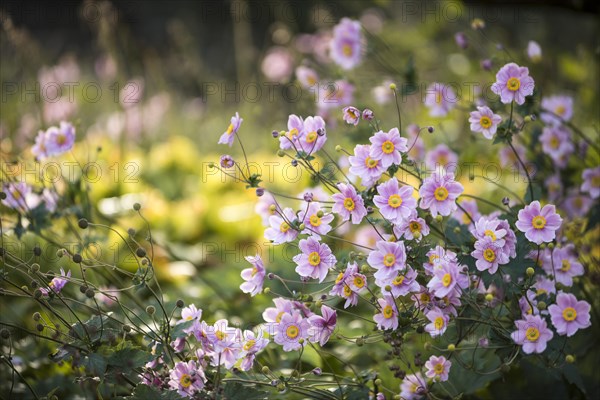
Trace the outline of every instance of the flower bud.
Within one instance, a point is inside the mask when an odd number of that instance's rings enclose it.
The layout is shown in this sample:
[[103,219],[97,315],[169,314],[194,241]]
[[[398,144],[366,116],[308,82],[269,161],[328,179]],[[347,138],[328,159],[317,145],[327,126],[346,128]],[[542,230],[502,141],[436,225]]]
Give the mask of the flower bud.
[[429,133],[433,133],[435,129],[434,128],[433,126],[428,126],[427,129]]
[[545,310],[547,308],[547,304],[543,301],[539,301],[537,305],[537,308],[540,310]]
[[31,271],[35,273],[37,273],[40,269],[40,265],[36,263],[33,263],[31,266]]
[[529,266],[526,270],[526,272],[527,276],[531,277],[532,276],[536,273],[535,272],[534,268],[530,267]]
[[40,247],[36,245],[33,249],[33,253],[34,255],[39,257],[42,253],[42,251]]
[[41,290],[39,289],[35,289],[35,290],[33,294],[36,299],[40,299],[41,298],[43,294]]
[[262,197],[264,195],[265,191],[265,189],[263,188],[257,188],[256,191],[256,196],[258,197]]
[[476,18],[472,20],[471,24],[471,28],[475,30],[484,29],[485,27],[485,21],[479,18]]
[[291,164],[293,167],[297,167],[298,165],[298,161],[295,159],[294,158],[291,162]]
[[312,371],[313,374],[319,376],[322,374],[322,369],[317,367],[316,369],[315,367]]
[[92,288],[88,288],[85,293],[86,297],[91,299],[92,298],[94,297],[95,293],[95,292]]
[[436,221],[440,223],[443,221],[443,216],[438,214],[435,218]]
[[485,299],[488,303],[489,302],[493,301],[494,297],[491,293],[489,293],[485,295]]
[[357,338],[356,341],[356,345],[360,347],[364,345],[364,340],[361,336],[361,338]]
[[122,326],[122,330],[127,333],[131,332],[132,328],[130,325],[129,325],[126,324]]
[[78,220],[78,225],[80,229],[87,229],[88,227],[88,223],[87,219],[83,218],[82,218]]
[[482,69],[486,71],[490,71],[492,69],[493,65],[492,61],[489,59],[485,59],[481,61],[480,65]]
[[264,294],[267,294],[271,292],[271,290],[268,286],[267,288],[264,288],[263,291]]
[[265,375],[270,373],[270,370],[268,366],[263,366],[261,372],[262,370],[263,375],[264,373]]
[[384,288],[385,291],[387,292],[391,292],[391,288],[392,289],[390,285],[386,285]]
[[215,167],[215,166],[214,162],[209,162],[207,166],[211,169]]
[[374,384],[378,386],[380,386],[382,384],[382,380],[380,378],[376,378],[378,379],[375,379]]
[[81,255],[76,253],[77,254],[73,254],[72,259],[73,262],[76,263],[81,263],[82,261],[82,257]]
[[397,89],[397,85],[395,83],[391,83],[389,86],[390,89],[394,91]]
[[136,203],[138,202],[134,203],[133,208],[133,210],[138,211],[142,208],[141,207],[140,203]]
[[298,228],[299,230],[303,230],[307,227],[304,226],[306,225],[302,223],[302,225],[301,223]]
[[272,137],[274,138],[278,138],[279,136],[279,132],[275,130],[273,130],[272,133]]
[[147,306],[146,309],[146,311],[148,315],[152,315],[154,314],[156,310],[154,306]]
[[179,308],[183,308],[185,304],[183,300],[182,299],[178,299],[176,302],[176,307]]
[[304,201],[308,202],[312,202],[313,200],[313,193],[309,192],[307,192],[303,194]]
[[38,321],[41,319],[41,314],[39,312],[35,312],[33,315],[33,320],[37,322]]
[[506,196],[502,198],[502,204],[505,206],[509,206],[510,202],[510,198]]
[[321,210],[320,209],[317,213],[317,217],[320,218],[322,218],[324,214],[325,213]]
[[62,258],[64,255],[64,249],[59,249],[58,251],[57,249],[56,255],[58,258]]
[[569,354],[567,356],[566,354],[565,361],[570,364],[571,364],[575,362],[575,357],[573,355]]
[[1,338],[6,340],[10,338],[10,332],[9,330],[4,328],[5,329],[0,330],[0,336]]
[[363,120],[371,121],[374,117],[374,113],[372,110],[368,109],[364,109],[362,113],[362,116]]
[[36,326],[36,330],[40,332],[42,332],[44,329],[44,325],[40,324],[37,324]]
[[456,348],[454,344],[450,344],[447,346],[447,350],[451,352],[455,351],[456,349]]
[[284,151],[280,149],[280,150],[277,151],[277,156],[282,157],[286,156],[285,155],[285,152]]
[[343,148],[339,145],[337,145],[336,144],[335,149],[336,152],[340,152],[342,149]]

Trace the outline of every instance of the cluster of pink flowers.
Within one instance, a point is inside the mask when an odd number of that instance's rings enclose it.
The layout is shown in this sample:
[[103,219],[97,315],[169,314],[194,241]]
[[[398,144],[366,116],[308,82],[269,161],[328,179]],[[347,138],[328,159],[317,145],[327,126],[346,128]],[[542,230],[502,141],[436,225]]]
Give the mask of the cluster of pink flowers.
[[53,126],[44,131],[40,131],[31,150],[37,160],[42,160],[54,156],[58,156],[71,150],[75,142],[75,129],[71,123],[62,121],[59,127]]

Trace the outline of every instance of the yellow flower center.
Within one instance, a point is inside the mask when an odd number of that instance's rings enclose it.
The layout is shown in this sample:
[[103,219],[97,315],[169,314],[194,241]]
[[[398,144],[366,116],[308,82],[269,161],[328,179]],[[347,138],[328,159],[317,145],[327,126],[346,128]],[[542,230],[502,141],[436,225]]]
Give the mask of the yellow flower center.
[[292,325],[288,327],[287,326],[286,333],[287,337],[291,339],[295,339],[299,334],[299,328],[297,327],[298,326]]
[[254,340],[249,340],[244,344],[243,349],[246,351],[248,351],[253,348],[256,343],[256,341]]
[[591,182],[593,187],[599,187],[600,185],[600,175],[598,176],[596,176],[592,177]]
[[438,201],[443,201],[447,199],[448,195],[448,190],[444,187],[439,187],[435,190],[434,195],[435,199]]
[[59,134],[57,137],[56,141],[59,145],[63,145],[66,141],[67,139],[65,135],[63,134]]
[[539,338],[540,334],[539,330],[537,328],[533,327],[529,327],[526,331],[526,339],[531,342],[535,342]]
[[183,374],[180,379],[179,381],[180,385],[184,388],[188,388],[192,383],[192,379],[190,375],[188,374]]
[[344,46],[343,44],[342,50],[343,54],[347,57],[348,57],[352,56],[353,52],[352,46],[349,44],[345,44]]
[[343,291],[343,293],[345,297],[349,297],[352,293],[352,289],[347,285],[345,285]]
[[306,137],[306,142],[308,143],[312,143],[316,140],[318,136],[317,132],[313,131],[311,132],[309,132]]
[[439,259],[439,255],[435,254],[431,254],[429,257],[429,263],[432,264],[438,259]]
[[388,205],[393,208],[397,208],[401,206],[403,201],[402,202],[402,198],[397,194],[394,194],[390,196],[388,200]]
[[556,106],[555,113],[562,116],[565,113],[566,109],[563,105]]
[[353,109],[349,109],[345,112],[347,113],[349,117],[356,119],[358,117],[356,113]]
[[561,268],[559,269],[563,272],[567,272],[570,270],[571,266],[571,264],[569,260],[563,259],[561,263]]
[[506,84],[507,88],[511,91],[517,91],[520,87],[521,82],[520,81],[519,79],[515,77],[511,77],[507,82]]
[[349,211],[353,211],[355,207],[355,204],[353,199],[349,197],[346,197],[344,201],[344,208],[348,210]]
[[434,374],[441,375],[444,371],[444,365],[441,363],[439,363],[434,366],[433,371],[436,373]]
[[215,336],[216,336],[218,340],[224,340],[226,337],[227,336],[225,332],[218,330],[215,332]]
[[388,305],[386,305],[383,309],[383,314],[384,318],[388,319],[392,318],[394,312],[392,306]]
[[450,273],[445,273],[442,279],[442,283],[444,287],[448,287],[452,282],[452,278]]
[[560,143],[559,139],[555,136],[553,136],[550,140],[550,147],[553,149],[557,149],[559,147]]
[[436,330],[441,330],[444,326],[444,319],[441,317],[436,317],[434,321],[434,326]]
[[337,277],[335,281],[336,284],[340,282],[343,278],[344,277],[344,273],[342,272],[340,272]]
[[280,322],[282,318],[285,313],[284,311],[280,311],[277,315],[276,318],[276,322],[278,323]]
[[395,277],[392,283],[394,286],[398,286],[402,284],[404,282],[405,278],[406,277],[402,275],[398,275],[400,276]]
[[230,136],[233,132],[234,128],[233,124],[230,124],[227,129],[226,131]]
[[320,256],[318,252],[311,252],[308,257],[308,261],[310,265],[315,266],[315,267],[319,265],[321,260]]
[[425,293],[423,293],[420,295],[420,299],[422,303],[426,303],[430,302],[430,298],[429,294]]
[[288,133],[288,138],[292,139],[297,136],[298,136],[299,132],[297,128],[292,128]]
[[257,267],[253,267],[251,274],[252,278],[253,277],[258,273],[258,269]]
[[414,221],[410,223],[409,226],[410,231],[414,234],[414,233],[422,231],[421,230],[421,226],[418,222]]
[[367,156],[367,157],[365,160],[365,164],[367,168],[371,169],[377,167],[379,161],[371,158],[372,157]]
[[312,215],[309,219],[310,224],[313,226],[317,227],[321,225],[321,218],[320,218],[315,214],[316,215]]
[[575,320],[577,316],[577,313],[575,309],[571,307],[568,307],[563,310],[562,315],[565,320],[570,322]]
[[544,228],[546,224],[546,220],[543,216],[540,215],[533,217],[532,222],[533,229],[534,228],[539,230]]
[[484,259],[489,262],[493,262],[496,258],[495,252],[491,249],[490,250],[489,248],[484,250],[483,255]]
[[365,282],[363,278],[359,276],[355,276],[353,280],[354,285],[359,288],[360,288],[364,287],[365,283]]
[[383,259],[383,263],[386,267],[390,267],[394,265],[395,264],[396,258],[394,254],[390,253],[389,253],[385,255]]
[[382,151],[386,154],[389,154],[393,152],[395,148],[394,144],[390,141],[388,140],[383,143],[381,147],[382,147]]
[[484,235],[489,237],[493,240],[491,241],[496,241],[497,238],[494,232],[490,230],[485,230]]
[[15,189],[15,190],[12,191],[12,197],[16,200],[18,201],[19,200],[22,198],[20,191]]
[[436,92],[435,97],[435,101],[438,105],[439,104],[442,102],[442,96],[441,92]]
[[480,119],[480,126],[481,124],[482,128],[487,129],[491,127],[492,126],[492,122],[490,118],[486,116],[482,116]]

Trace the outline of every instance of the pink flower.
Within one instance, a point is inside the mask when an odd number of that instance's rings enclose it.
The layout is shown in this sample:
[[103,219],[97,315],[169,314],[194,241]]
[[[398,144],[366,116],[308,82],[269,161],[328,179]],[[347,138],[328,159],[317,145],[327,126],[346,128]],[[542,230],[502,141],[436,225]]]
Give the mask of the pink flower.
[[361,178],[361,184],[366,187],[371,187],[382,175],[386,169],[382,164],[381,161],[370,157],[370,145],[356,145],[354,151],[354,155],[347,158],[350,164],[349,172],[354,175]]
[[432,279],[428,282],[427,286],[437,298],[442,298],[446,296],[456,289],[458,289],[462,286],[467,286],[468,284],[461,275],[457,264],[453,263],[443,262],[441,268],[435,269],[433,273],[434,275]]
[[435,171],[431,176],[425,179],[419,191],[421,198],[419,206],[423,209],[429,209],[431,213],[434,217],[440,214],[443,216],[448,216],[458,208],[455,201],[458,196],[464,191],[463,185],[453,180],[455,175],[451,173],[441,174]]
[[499,265],[503,265],[509,263],[509,256],[503,252],[501,246],[488,236],[483,237],[485,238],[480,239],[475,242],[475,250],[471,254],[476,260],[476,266],[479,271],[487,271],[491,274],[494,274],[497,270]]
[[410,293],[417,293],[420,289],[420,285],[416,280],[417,276],[417,272],[410,267],[406,267],[406,269],[403,273],[391,278],[380,280],[376,280],[376,285],[381,288],[383,294],[387,294],[386,286],[389,286],[391,290],[390,293],[395,298],[406,295]]
[[349,105],[353,102],[354,86],[345,80],[337,80],[336,82],[330,83],[317,92],[318,97],[317,102],[318,109],[321,113],[334,108],[340,108],[344,106]]
[[321,346],[325,345],[336,328],[337,316],[336,311],[325,305],[321,305],[321,312],[322,316],[314,315],[308,318],[308,321],[310,325],[309,332],[309,341],[314,343],[318,342]]
[[362,47],[361,45],[362,39],[360,22],[344,18],[333,29],[333,38],[330,44],[330,55],[333,61],[341,67],[346,70],[352,69],[360,63],[362,58]]
[[68,283],[71,276],[71,271],[69,270],[66,274],[62,267],[60,269],[61,275],[53,278],[49,284],[49,288],[42,288],[40,289],[44,295],[49,295],[49,292],[60,293],[67,283]]
[[533,94],[534,86],[534,80],[529,75],[529,71],[527,67],[521,67],[514,63],[508,63],[500,69],[496,76],[496,82],[491,86],[491,90],[495,93],[499,95],[502,103],[508,104],[514,101],[521,106],[525,101],[525,97]]
[[261,69],[265,76],[269,81],[273,81],[281,83],[284,83],[288,81],[293,71],[294,61],[292,55],[288,49],[282,46],[275,46],[269,49],[261,64]]
[[318,85],[319,77],[315,70],[311,68],[304,66],[298,66],[295,72],[296,76],[302,87],[308,89],[315,88],[315,85]]
[[359,273],[357,263],[347,265],[349,266],[345,271],[340,273],[336,279],[333,287],[329,293],[330,296],[339,296],[346,299],[344,306],[344,308],[348,308],[350,305],[355,306],[358,302],[358,294],[367,290],[367,279],[365,275]]
[[536,63],[542,60],[542,50],[539,44],[535,41],[531,40],[528,44],[526,51],[528,57],[532,62]]
[[430,229],[424,219],[419,217],[415,211],[409,217],[405,219],[399,224],[393,228],[394,234],[399,238],[403,238],[407,240],[416,240],[418,243],[424,237],[430,233]]
[[40,200],[39,196],[33,193],[31,186],[24,182],[10,182],[2,185],[2,190],[7,197],[1,201],[7,207],[25,212],[33,209],[39,204]]
[[333,221],[334,217],[331,213],[324,214],[319,203],[317,202],[310,202],[306,208],[299,213],[299,218],[305,226],[305,229],[300,233],[310,235],[318,239],[323,235],[326,235],[331,229],[330,223]]
[[451,86],[436,82],[431,84],[427,89],[424,103],[429,109],[429,115],[432,117],[442,117],[447,115],[450,110],[454,108],[458,100],[458,97]]
[[400,187],[395,177],[377,186],[378,195],[374,196],[373,200],[375,204],[379,209],[384,218],[395,224],[399,224],[415,212],[417,204],[416,199],[412,198],[413,190],[412,186],[404,186]]
[[221,155],[220,160],[220,166],[225,169],[233,167],[235,165],[235,161],[233,159],[230,155]]
[[433,354],[425,364],[427,370],[425,374],[428,378],[434,379],[436,381],[447,381],[450,368],[451,368],[452,363],[443,356],[436,357]]
[[522,346],[522,349],[525,354],[537,353],[541,353],[547,348],[547,342],[551,340],[553,336],[553,332],[548,328],[545,320],[538,315],[526,315],[523,319],[514,321],[517,328],[517,330],[511,333],[511,337],[515,343]]
[[303,346],[299,341],[308,337],[310,325],[307,319],[302,318],[300,314],[296,312],[292,314],[283,314],[282,318],[276,329],[274,338],[274,342],[283,346],[283,350],[287,352],[299,349]]
[[584,275],[584,269],[581,263],[578,262],[574,245],[570,244],[564,247],[556,248],[552,251],[552,256],[544,258],[543,269],[549,275],[554,276],[555,281],[569,287],[573,285],[573,277]]
[[190,304],[189,306],[183,308],[181,312],[181,320],[176,323],[178,324],[183,323],[189,321],[196,320],[200,321],[202,314],[202,309],[198,309],[194,304]]
[[565,335],[569,337],[576,333],[577,329],[584,329],[591,326],[590,317],[590,304],[585,301],[578,301],[576,297],[572,294],[563,293],[559,293],[556,298],[556,304],[550,305],[548,309],[550,313],[551,321],[559,335]]
[[309,277],[319,279],[319,284],[324,280],[328,273],[330,268],[334,267],[337,261],[335,257],[332,253],[328,245],[319,243],[315,238],[311,237],[301,240],[299,243],[299,247],[302,253],[293,257],[293,261],[298,265],[295,270],[301,277]]
[[515,224],[518,229],[523,232],[528,240],[539,245],[544,242],[550,242],[555,239],[556,232],[560,227],[562,223],[562,219],[555,211],[555,206],[549,204],[540,209],[540,201],[534,201],[518,212],[518,220]]
[[440,309],[435,307],[425,314],[425,317],[431,322],[425,326],[425,331],[429,333],[433,338],[440,336],[444,334],[447,328],[449,320],[449,316]]
[[307,154],[311,154],[320,150],[327,140],[325,122],[321,116],[309,116],[304,121],[304,131],[298,138],[298,149],[303,151]]
[[226,130],[221,136],[217,144],[226,144],[232,147],[234,139],[242,123],[243,119],[239,117],[239,115],[236,111],[236,113],[233,117],[232,115],[230,124]]
[[281,214],[273,215],[269,217],[269,221],[270,227],[265,230],[264,237],[276,244],[281,244],[295,240],[298,234],[298,231],[294,229],[291,225],[297,218],[294,212],[291,208],[285,208]]
[[560,125],[565,121],[569,121],[572,117],[573,113],[573,98],[569,96],[557,95],[558,96],[543,97],[541,103],[542,111],[540,115],[541,120],[547,124],[555,126]]
[[269,340],[263,337],[263,333],[261,330],[257,336],[253,331],[245,330],[244,333],[244,341],[239,356],[241,359],[240,369],[243,371],[247,371],[251,369],[253,364],[254,360],[256,354],[264,349],[268,344]]
[[293,149],[294,148],[299,149],[298,138],[304,134],[304,122],[302,118],[294,114],[288,116],[287,128],[288,128],[284,136],[279,136],[280,148],[283,150]]
[[393,278],[397,275],[397,273],[406,269],[406,254],[405,247],[403,242],[394,242],[378,241],[376,245],[377,250],[370,253],[367,259],[368,264],[378,271],[373,275],[376,279],[381,280]]
[[544,127],[543,132],[539,139],[542,144],[542,148],[543,152],[551,157],[557,167],[561,168],[565,168],[567,164],[569,156],[574,152],[574,146],[571,140],[570,132],[562,126],[555,127]]
[[373,319],[377,324],[378,329],[382,330],[395,329],[397,328],[399,323],[398,318],[398,311],[394,300],[392,296],[388,295],[384,295],[382,299],[377,299],[381,312],[374,315]]
[[428,168],[434,170],[438,170],[442,172],[449,170],[451,172],[457,168],[458,164],[458,158],[457,154],[450,149],[446,144],[440,144],[427,153],[426,156],[425,163]]
[[60,123],[60,127],[51,127],[44,131],[40,131],[36,139],[36,143],[32,149],[32,152],[37,159],[40,160],[48,157],[60,155],[72,149],[75,141],[75,129],[72,124],[64,121]]
[[458,208],[450,217],[465,225],[472,225],[471,217],[476,222],[481,216],[481,215],[478,209],[477,202],[473,199],[462,199],[459,203],[464,210],[469,214],[467,215],[462,209]]
[[415,374],[406,375],[402,382],[400,386],[400,398],[403,400],[416,400],[424,397],[427,386],[426,382],[420,371]]
[[356,190],[353,186],[342,183],[338,184],[338,186],[340,193],[333,194],[332,198],[335,202],[331,210],[342,218],[342,221],[346,221],[351,218],[353,224],[359,224],[367,214],[362,197],[357,194]]
[[206,378],[203,369],[193,360],[186,362],[177,362],[174,367],[170,372],[170,379],[168,383],[170,388],[176,390],[179,395],[183,397],[191,397],[202,390],[206,381]]
[[583,181],[584,181],[581,187],[581,191],[584,192],[589,193],[593,199],[600,197],[600,166],[593,168],[585,169],[582,174]]
[[378,131],[369,139],[371,143],[370,153],[370,157],[377,160],[380,160],[383,167],[387,168],[393,164],[400,165],[402,160],[401,152],[405,152],[408,150],[407,143],[407,139],[401,137],[397,128],[393,128],[388,132]]
[[486,106],[477,107],[477,111],[471,112],[469,120],[470,124],[470,129],[474,132],[478,132],[482,133],[484,137],[488,139],[492,139],[497,129],[498,124],[503,120],[499,115],[493,113],[493,112],[490,108]]
[[245,293],[250,293],[252,297],[260,293],[263,287],[265,275],[265,269],[261,258],[258,254],[254,257],[248,256],[244,258],[253,265],[253,268],[249,268],[242,270],[241,275],[245,282],[240,285],[240,289]]
[[356,126],[359,122],[361,117],[361,112],[356,107],[350,106],[346,106],[348,107],[343,108],[343,118],[346,123]]

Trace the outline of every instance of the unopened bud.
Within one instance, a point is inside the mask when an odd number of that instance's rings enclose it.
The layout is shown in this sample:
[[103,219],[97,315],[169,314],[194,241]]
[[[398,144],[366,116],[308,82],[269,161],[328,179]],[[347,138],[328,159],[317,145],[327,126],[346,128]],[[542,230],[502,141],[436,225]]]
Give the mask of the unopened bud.
[[147,306],[146,309],[146,311],[148,315],[152,315],[154,314],[156,310],[154,306]]
[[40,265],[36,263],[33,263],[31,266],[31,271],[35,273],[39,271],[40,269]]
[[527,276],[531,277],[532,276],[536,273],[535,272],[534,268],[530,267],[529,266],[526,270],[526,272]]
[[455,351],[456,349],[456,348],[454,344],[450,344],[447,346],[447,350],[451,352]]
[[181,308],[183,308],[185,304],[183,300],[182,299],[178,299],[176,303],[176,307]]
[[142,208],[141,207],[140,203],[134,203],[133,208],[133,210],[138,211]]
[[397,85],[395,83],[391,83],[389,86],[390,89],[394,91],[397,89]]
[[88,223],[87,219],[83,218],[82,218],[78,220],[78,225],[80,229],[87,229],[88,227]]
[[567,356],[566,354],[565,361],[570,364],[571,364],[575,362],[575,357],[573,355],[569,354]]

